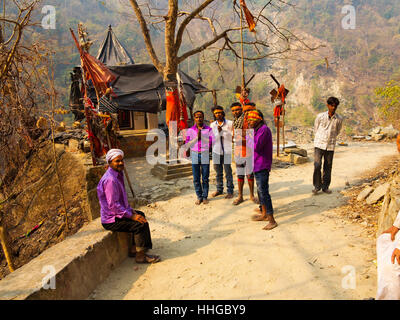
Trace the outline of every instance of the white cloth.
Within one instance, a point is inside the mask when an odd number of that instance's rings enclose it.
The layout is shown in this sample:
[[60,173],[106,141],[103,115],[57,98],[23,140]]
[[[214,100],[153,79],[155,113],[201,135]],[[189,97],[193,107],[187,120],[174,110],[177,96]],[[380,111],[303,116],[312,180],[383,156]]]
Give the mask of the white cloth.
[[[377,253],[378,275],[378,286],[376,300],[400,300],[400,266],[396,259],[394,264],[392,264],[391,259],[393,252],[396,248],[400,250],[400,231],[396,235],[394,241],[391,240],[391,234],[387,233],[380,235],[377,240]],[[393,225],[398,228],[400,227],[400,210]]]
[[[213,132],[213,134],[215,138],[215,142],[213,146],[213,152],[219,155],[228,154],[232,154],[232,145],[233,123],[231,120],[227,120],[225,119],[221,127],[217,121],[211,122],[210,126]],[[223,129],[220,133],[218,129],[218,128],[219,126]],[[221,137],[222,139],[222,145],[221,142]]]
[[124,152],[122,150],[118,149],[111,149],[107,152],[106,157],[107,164],[108,163],[112,161],[112,160],[121,155],[123,158],[124,156]]
[[343,120],[341,116],[340,116],[335,113],[330,119],[328,111],[318,114],[315,120],[314,127],[314,131],[315,135],[314,144],[315,147],[320,149],[330,151],[335,151],[336,139],[340,132],[342,125]]

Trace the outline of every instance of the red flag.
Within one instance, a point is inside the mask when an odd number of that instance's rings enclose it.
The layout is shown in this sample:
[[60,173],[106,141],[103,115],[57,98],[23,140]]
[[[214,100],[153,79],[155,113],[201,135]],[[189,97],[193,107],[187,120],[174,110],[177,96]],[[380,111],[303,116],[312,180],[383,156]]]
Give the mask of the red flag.
[[72,29],[70,29],[73,38],[78,49],[80,53],[82,67],[86,73],[87,77],[86,78],[87,80],[91,79],[95,88],[97,92],[101,95],[105,94],[106,89],[108,88],[110,83],[116,79],[115,75],[101,62],[82,49],[77,40]]
[[186,100],[183,93],[183,86],[178,73],[177,73],[178,88],[172,89],[166,88],[166,122],[168,126],[170,121],[177,121],[177,127],[179,131],[188,128],[187,121],[188,121],[187,106]]
[[256,32],[255,29],[256,24],[254,20],[254,16],[252,15],[245,2],[245,0],[240,0],[240,4],[243,9],[247,23],[251,32]]
[[169,126],[170,121],[174,121],[178,122],[179,120],[179,95],[177,87],[171,90],[170,88],[166,88],[166,121],[168,128]]

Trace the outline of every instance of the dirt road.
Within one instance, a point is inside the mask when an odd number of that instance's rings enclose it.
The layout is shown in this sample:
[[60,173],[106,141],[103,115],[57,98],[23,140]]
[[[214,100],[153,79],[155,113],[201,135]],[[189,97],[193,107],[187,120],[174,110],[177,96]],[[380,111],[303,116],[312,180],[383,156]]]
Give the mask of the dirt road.
[[[179,182],[183,190],[181,196],[157,202],[155,208],[144,207],[151,227],[154,247],[153,252],[162,255],[163,262],[148,266],[135,264],[134,259],[128,259],[102,284],[95,290],[89,299],[361,299],[376,296],[375,238],[367,235],[362,226],[344,221],[336,216],[332,209],[344,202],[341,192],[347,180],[351,185],[362,172],[374,168],[383,157],[397,153],[394,144],[377,143],[350,143],[349,147],[337,147],[333,163],[332,186],[333,194],[311,195],[313,162],[284,169],[276,169],[271,172],[270,187],[278,228],[271,231],[261,230],[266,222],[254,222],[250,220],[255,205],[248,200],[237,207],[221,196],[211,200],[208,205],[194,206],[195,196],[190,178]],[[133,175],[138,163],[132,160],[128,165]],[[352,271],[355,276],[355,288],[352,288]],[[141,177],[137,174],[134,179],[138,185]],[[248,189],[245,185],[245,195],[248,199]],[[216,189],[212,184],[210,193]]]

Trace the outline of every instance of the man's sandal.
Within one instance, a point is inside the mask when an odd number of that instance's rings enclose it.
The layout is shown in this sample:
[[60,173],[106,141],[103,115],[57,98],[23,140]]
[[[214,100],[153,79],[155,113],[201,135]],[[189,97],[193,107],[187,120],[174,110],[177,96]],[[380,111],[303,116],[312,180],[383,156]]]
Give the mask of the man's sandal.
[[159,256],[153,255],[147,255],[147,254],[141,259],[136,258],[136,263],[145,264],[145,263],[150,264],[159,262],[161,260]]
[[212,196],[212,197],[216,197],[223,194],[223,192],[217,191],[213,193]]
[[235,206],[240,204],[244,202],[243,198],[238,198],[233,201],[233,205],[235,205]]

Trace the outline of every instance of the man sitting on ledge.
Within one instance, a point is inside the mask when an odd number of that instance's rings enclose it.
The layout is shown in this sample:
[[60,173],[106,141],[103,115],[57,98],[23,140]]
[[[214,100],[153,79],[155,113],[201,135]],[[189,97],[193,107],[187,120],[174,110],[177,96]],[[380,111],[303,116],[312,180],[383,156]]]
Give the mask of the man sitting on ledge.
[[101,179],[98,185],[97,190],[98,197],[100,204],[101,223],[106,230],[112,231],[132,233],[132,247],[129,253],[129,257],[135,257],[137,263],[155,263],[160,261],[160,257],[146,254],[147,250],[152,248],[152,244],[149,225],[143,212],[131,208],[128,202],[127,194],[125,189],[123,172],[124,168],[124,154],[122,150],[118,149],[110,149],[106,155],[106,160],[109,166],[108,169]]

